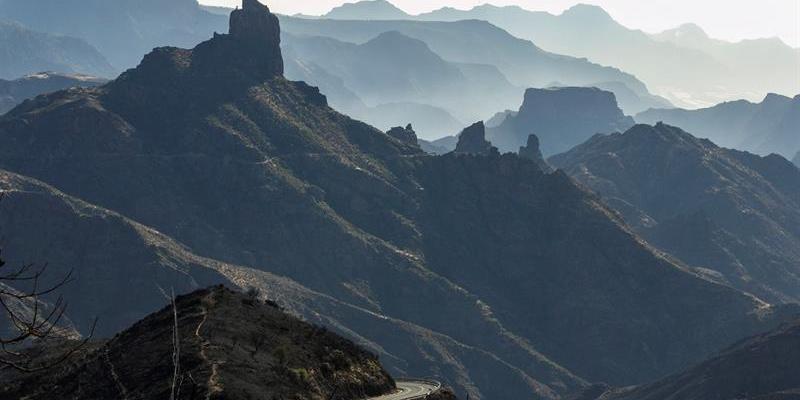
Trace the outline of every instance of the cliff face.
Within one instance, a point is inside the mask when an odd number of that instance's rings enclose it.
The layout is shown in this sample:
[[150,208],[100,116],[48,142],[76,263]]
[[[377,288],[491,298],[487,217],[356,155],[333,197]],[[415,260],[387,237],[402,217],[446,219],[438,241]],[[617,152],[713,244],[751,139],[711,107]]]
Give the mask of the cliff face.
[[71,398],[124,398],[133,395],[141,399],[247,398],[252,399],[299,398],[313,400],[329,399],[333,396],[347,400],[390,393],[395,386],[393,380],[381,367],[376,356],[362,350],[351,342],[321,328],[309,325],[254,297],[230,291],[220,286],[176,298],[174,310],[171,305],[145,318],[106,342],[51,370],[4,381],[0,393],[5,398],[48,399],[54,393]]
[[517,115],[509,115],[502,124],[496,128],[490,129],[488,137],[501,151],[516,151],[520,146],[524,146],[530,134],[536,134],[541,142],[541,149],[545,156],[549,156],[566,151],[598,133],[609,133],[626,130],[634,124],[632,118],[626,117],[618,106],[614,94],[594,88],[570,87],[547,89],[527,89],[524,101]]
[[[83,260],[110,281],[96,284],[125,289],[127,265],[110,262],[137,240],[160,256],[140,261],[178,268],[183,276],[193,277],[204,267],[241,287],[256,286],[272,292],[295,313],[349,335],[381,355],[389,369],[399,375],[435,375],[471,398],[555,398],[584,386],[587,380],[626,384],[655,379],[695,361],[744,336],[771,327],[785,318],[784,311],[733,289],[704,279],[663,257],[637,236],[593,195],[579,188],[564,173],[545,174],[535,162],[511,154],[427,156],[411,140],[409,131],[388,134],[333,111],[316,88],[280,77],[280,63],[267,55],[278,54],[274,21],[265,8],[251,3],[231,22],[254,21],[268,25],[230,29],[241,34],[219,35],[192,50],[168,48],[155,49],[140,65],[106,86],[40,96],[0,118],[0,166],[16,174],[37,179],[88,205],[84,209],[110,210],[150,232],[143,241],[135,236],[114,241],[120,248],[89,242],[85,248],[108,258]],[[126,315],[129,305],[104,291],[102,298],[87,299],[86,304],[103,304],[131,323],[142,310]],[[29,255],[52,242],[24,223],[17,226],[28,234]],[[53,233],[53,240],[84,246],[66,229]],[[90,318],[95,310],[76,305],[71,311]],[[140,284],[157,290],[145,274]],[[61,255],[53,252],[45,261],[55,262]]]
[[486,131],[483,121],[474,124],[466,128],[459,134],[455,152],[461,154],[488,155],[493,148],[491,143],[486,140]]
[[596,137],[568,152],[550,159],[552,164],[565,170],[576,179],[594,190],[626,217],[627,221],[651,242],[713,278],[775,302],[794,301],[800,298],[800,229],[800,171],[780,156],[760,157],[752,154],[720,148],[709,141],[698,139],[678,128],[660,124],[655,126],[639,125],[623,134]]

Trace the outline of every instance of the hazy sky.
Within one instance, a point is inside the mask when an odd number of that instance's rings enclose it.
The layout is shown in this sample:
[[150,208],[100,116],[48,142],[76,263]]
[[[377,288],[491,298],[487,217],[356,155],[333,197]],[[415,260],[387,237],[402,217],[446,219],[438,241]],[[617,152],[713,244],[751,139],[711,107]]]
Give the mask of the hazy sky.
[[[629,27],[654,33],[689,22],[697,23],[713,37],[734,41],[749,38],[778,37],[794,47],[800,47],[800,0],[584,0],[580,1],[572,0],[390,0],[393,4],[413,14],[429,11],[446,6],[464,9],[486,2],[497,5],[518,5],[530,10],[541,10],[558,13],[577,3],[588,3],[603,6],[616,20]],[[301,13],[319,15],[344,2],[353,2],[356,0],[261,0],[276,12],[287,14]],[[240,4],[240,0],[200,0],[200,3],[231,6]]]

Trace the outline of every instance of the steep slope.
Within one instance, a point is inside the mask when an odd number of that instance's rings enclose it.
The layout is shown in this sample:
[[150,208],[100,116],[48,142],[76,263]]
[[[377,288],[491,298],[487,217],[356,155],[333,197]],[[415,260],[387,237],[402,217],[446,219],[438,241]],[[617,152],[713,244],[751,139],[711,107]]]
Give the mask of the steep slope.
[[710,108],[695,110],[671,109],[655,109],[636,115],[637,122],[653,124],[662,121],[669,124],[679,126],[704,138],[708,138],[720,145],[766,155],[772,153],[780,154],[787,158],[792,157],[800,148],[800,136],[796,133],[800,125],[800,95],[791,98],[775,94],[768,94],[761,103],[752,103],[743,100],[719,104]]
[[624,384],[642,382],[673,372],[743,337],[775,326],[795,310],[769,305],[756,298],[701,277],[667,259],[632,233],[612,211],[562,173],[545,174],[535,162],[510,154],[429,156],[404,134],[389,135],[333,111],[316,88],[283,79],[277,18],[254,0],[232,14],[230,34],[217,36],[191,50],[160,47],[145,57],[140,66],[103,87],[62,92],[36,98],[0,118],[0,163],[5,168],[49,183],[67,193],[141,223],[184,245],[187,253],[217,261],[214,268],[235,284],[292,294],[288,300],[310,320],[321,320],[385,355],[394,369],[415,375],[422,371],[439,376],[473,398],[555,398],[585,386],[585,379]]
[[[770,40],[745,42],[734,44],[711,40],[705,34],[688,36],[683,40],[669,40],[670,33],[654,37],[641,31],[627,28],[615,21],[601,7],[579,4],[558,15],[529,11],[515,6],[501,7],[482,5],[466,11],[446,8],[416,17],[423,20],[450,21],[473,19],[485,20],[508,31],[515,36],[530,40],[548,51],[578,57],[586,57],[594,62],[617,67],[635,75],[647,83],[656,94],[664,96],[677,105],[690,108],[705,107],[735,98],[744,98],[755,101],[770,92],[789,94],[800,92],[800,84],[796,72],[800,66],[800,53],[779,41]],[[775,73],[764,74],[767,70]]]
[[[0,20],[0,79],[15,79],[22,76],[43,71],[56,71],[66,73],[81,73],[104,77],[112,77],[116,75],[115,71],[104,57],[93,47],[81,39],[73,37],[55,35],[34,31],[17,23],[9,22]],[[0,11],[0,15],[7,16]]]
[[[118,71],[135,66],[142,56],[154,47],[167,45],[191,47],[208,37],[215,31],[224,32],[226,17],[201,9],[196,0],[82,0],[78,1],[48,0],[1,0],[0,5],[0,15],[7,19],[18,21],[31,28],[39,31],[82,38],[100,51]],[[51,68],[40,68],[13,75],[20,76],[26,73],[46,70],[71,71]],[[108,77],[93,71],[77,71]]]
[[396,384],[379,364],[377,357],[359,348],[351,342],[321,328],[309,325],[284,313],[275,306],[263,303],[244,294],[232,292],[220,286],[178,297],[173,305],[145,318],[97,348],[90,351],[55,371],[26,375],[0,386],[0,395],[7,398],[47,399],[54,393],[71,398],[127,398],[132,395],[142,399],[246,398],[252,399],[296,398],[327,399],[334,395],[346,399],[390,393]]
[[697,268],[709,269],[716,279],[773,301],[797,301],[800,297],[800,177],[800,171],[780,156],[759,157],[752,154],[719,148],[710,141],[698,139],[677,128],[659,124],[655,126],[639,125],[624,134],[596,137],[568,152],[551,158],[550,162],[606,198],[643,235],[661,248]]
[[497,127],[490,130],[488,137],[501,151],[515,151],[526,144],[529,135],[536,134],[540,139],[542,152],[547,156],[565,151],[598,133],[608,133],[626,130],[634,124],[633,119],[625,116],[617,104],[614,94],[594,88],[566,87],[568,88],[530,89],[526,91],[523,103],[516,115],[509,116]]
[[744,340],[725,350],[708,360],[685,371],[644,386],[624,389],[610,390],[597,397],[591,396],[584,397],[585,400],[664,400],[669,399],[700,400],[709,399],[732,400],[736,399],[751,400],[792,400],[800,397],[800,365],[797,361],[800,357],[800,323],[796,322],[784,326],[774,331]]
[[323,16],[324,18],[350,20],[391,20],[406,19],[409,15],[392,4],[384,0],[370,0],[368,1],[362,1],[355,3],[346,3],[340,6],[334,8],[329,12]]
[[28,75],[24,77],[10,81],[0,79],[0,114],[4,114],[18,104],[25,100],[42,94],[73,87],[91,87],[100,85],[108,81],[104,79],[85,75],[64,74],[47,72]]
[[406,36],[425,42],[431,50],[449,62],[492,65],[498,68],[516,87],[543,87],[555,82],[578,86],[590,85],[597,82],[621,82],[630,88],[645,88],[643,84],[633,76],[617,69],[594,64],[586,60],[550,53],[541,49],[529,41],[516,38],[505,31],[485,21],[473,20],[451,22],[421,21],[369,21],[312,19],[281,17],[283,26],[286,31],[295,35],[324,36],[351,43],[364,43],[384,32],[397,31]]

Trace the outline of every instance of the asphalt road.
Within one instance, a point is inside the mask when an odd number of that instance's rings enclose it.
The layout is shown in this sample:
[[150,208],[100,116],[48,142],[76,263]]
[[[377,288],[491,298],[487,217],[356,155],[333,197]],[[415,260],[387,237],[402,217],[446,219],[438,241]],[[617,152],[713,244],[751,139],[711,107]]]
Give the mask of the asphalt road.
[[373,398],[370,400],[403,400],[424,399],[425,396],[431,394],[439,389],[440,385],[431,382],[413,381],[396,381],[398,391],[394,393],[378,397]]

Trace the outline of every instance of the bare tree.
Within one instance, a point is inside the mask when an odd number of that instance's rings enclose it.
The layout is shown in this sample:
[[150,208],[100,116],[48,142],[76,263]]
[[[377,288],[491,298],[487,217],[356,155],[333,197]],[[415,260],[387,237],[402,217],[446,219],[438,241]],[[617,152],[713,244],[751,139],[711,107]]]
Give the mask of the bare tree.
[[[2,249],[0,249],[0,320],[8,319],[9,333],[4,335],[0,333],[0,369],[11,368],[24,372],[32,372],[50,368],[64,361],[81,349],[93,336],[97,321],[92,324],[90,334],[81,342],[57,354],[48,354],[47,361],[36,360],[28,354],[19,349],[32,341],[64,338],[64,332],[59,327],[66,310],[66,303],[61,295],[51,304],[47,306],[42,297],[52,295],[71,281],[72,271],[54,284],[42,287],[41,281],[47,270],[47,265],[38,268],[33,264],[26,264],[15,269],[9,269],[2,257]],[[31,310],[25,313],[20,309],[20,304],[27,307]],[[0,201],[5,197],[0,192]]]

